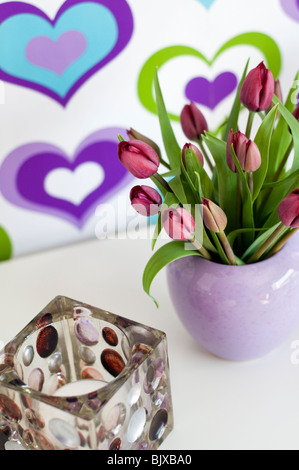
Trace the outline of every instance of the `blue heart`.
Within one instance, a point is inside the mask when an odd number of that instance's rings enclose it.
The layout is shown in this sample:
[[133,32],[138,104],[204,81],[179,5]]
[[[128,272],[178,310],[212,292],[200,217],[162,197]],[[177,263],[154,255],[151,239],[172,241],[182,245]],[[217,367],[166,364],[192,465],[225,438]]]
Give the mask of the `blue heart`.
[[207,9],[209,9],[213,4],[216,0],[197,0]]
[[[0,6],[0,79],[35,89],[50,96],[65,105],[72,95],[84,82],[89,77],[117,55],[124,48],[131,36],[133,29],[133,24],[130,10],[126,2],[122,0],[118,0],[118,11],[116,7],[116,0],[93,0],[86,2],[79,0],[68,0],[61,8],[53,22],[41,11],[27,4],[15,3],[7,3]],[[30,61],[26,53],[28,45],[34,41],[36,50],[36,43],[40,40],[42,49],[45,40],[57,46],[60,44],[59,39],[68,32],[75,32],[85,40],[86,48],[77,58],[64,69],[62,74],[58,75],[53,69],[40,66],[36,63]],[[11,5],[15,5],[15,14],[6,14]],[[122,14],[127,22],[125,26],[124,20],[119,18]],[[43,49],[39,52],[42,56]]]

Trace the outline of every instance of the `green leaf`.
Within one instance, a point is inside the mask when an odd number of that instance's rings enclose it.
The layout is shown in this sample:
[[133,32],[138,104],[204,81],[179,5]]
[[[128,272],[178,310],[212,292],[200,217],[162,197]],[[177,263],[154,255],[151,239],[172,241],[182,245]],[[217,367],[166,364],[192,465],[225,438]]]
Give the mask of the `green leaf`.
[[197,157],[191,148],[185,150],[185,160],[187,172],[194,186],[198,183],[196,173],[200,175],[201,186],[203,193],[204,197],[208,199],[212,199],[214,191],[214,186],[210,178],[199,161]]
[[180,168],[181,154],[181,149],[178,144],[171,125],[164,101],[159,82],[158,77],[157,71],[156,70],[154,83],[156,96],[157,108],[161,130],[165,149],[172,170]]
[[293,136],[295,153],[293,166],[292,167],[291,171],[294,171],[299,169],[299,124],[297,120],[288,109],[282,105],[279,101],[276,96],[274,96],[273,101],[274,103],[278,104],[279,110],[281,114],[284,118],[291,130]]
[[193,184],[193,183],[184,166],[183,164],[182,167],[182,174],[184,177],[186,181],[185,187],[188,186],[189,190],[190,193],[190,190],[192,194],[189,200],[190,202],[194,202],[196,204],[200,204],[201,202],[200,196],[196,186],[197,183]]
[[[231,150],[234,162],[238,171],[239,177],[241,178],[242,188],[242,224],[244,228],[254,229],[255,227],[253,209],[253,205],[252,196],[244,173],[241,167],[238,159],[235,153],[234,148],[232,143]],[[253,231],[249,231],[244,233],[244,238],[246,245],[250,245],[254,239],[254,235]]]
[[175,195],[172,193],[168,192],[165,197],[159,215],[158,220],[156,224],[152,239],[152,250],[154,250],[157,240],[162,230],[163,226],[162,227],[161,217],[163,210],[169,208],[175,208],[179,206],[179,202]]
[[180,170],[181,169],[177,168],[176,169],[168,171],[168,172],[161,174],[161,177],[166,178],[172,178],[172,177],[180,175]]
[[241,108],[241,103],[239,98],[241,89],[246,78],[250,59],[248,59],[244,72],[239,85],[233,105],[231,112],[228,119],[227,124],[225,128],[225,132],[223,134],[223,140],[227,141],[228,136],[231,129],[233,129],[234,133],[237,132],[238,128],[238,124],[239,116]]
[[160,211],[158,218],[152,238],[152,250],[154,250],[156,243],[162,230],[162,226],[161,215],[162,214]]
[[224,264],[230,265],[230,263],[224,250],[221,244],[217,235],[213,232],[211,232],[212,237],[216,247],[219,255],[221,259]]
[[268,238],[273,234],[280,224],[280,221],[279,223],[269,229],[259,236],[248,248],[242,257],[242,261],[243,260],[249,259],[255,252],[259,250],[261,246],[265,243]]
[[186,204],[190,203],[190,202],[186,196],[186,195],[182,181],[180,176],[177,176],[168,182],[168,183],[173,192],[181,204]]
[[290,128],[293,136],[295,154],[294,152],[294,161],[288,176],[284,179],[284,184],[277,184],[273,189],[270,195],[267,195],[267,199],[263,201],[260,209],[261,213],[261,220],[268,218],[264,224],[264,227],[269,227],[279,221],[277,210],[280,203],[290,192],[297,188],[299,182],[297,177],[299,168],[299,124],[295,117],[280,103],[276,96],[274,96],[273,101],[279,106],[279,110],[281,114]]
[[260,168],[254,172],[253,176],[254,186],[253,197],[253,201],[255,201],[260,193],[262,187],[267,175],[268,167],[270,146],[274,124],[275,122],[278,106],[276,105],[268,114],[263,121],[256,135],[255,142],[259,149],[260,150],[262,162]]
[[243,229],[238,229],[230,233],[227,237],[228,240],[232,248],[237,238],[241,235],[245,233],[254,232],[261,232],[267,230],[264,228],[265,229],[255,228],[241,228]]
[[238,266],[243,266],[247,264],[243,261],[243,260],[239,258],[235,255],[235,258]]
[[272,188],[276,188],[280,186],[287,187],[291,186],[291,187],[295,184],[299,184],[299,170],[298,170],[293,173],[292,173],[288,176],[278,181],[277,181],[270,183],[265,183],[264,185],[264,189]]
[[195,172],[196,177],[196,181],[195,186],[196,190],[199,195],[199,199],[201,203],[202,201],[202,197],[204,197],[204,194],[201,183],[201,179],[199,173],[197,172]]
[[151,180],[156,186],[161,193],[164,198],[168,192],[164,186],[160,183],[161,182],[154,177],[156,176],[153,176],[150,178]]
[[12,256],[12,246],[11,241],[6,231],[0,225],[0,262],[9,260]]
[[119,134],[118,133],[118,138],[119,142],[122,142],[126,140]]
[[185,242],[178,241],[174,241],[162,246],[152,257],[147,264],[144,271],[143,278],[143,287],[146,293],[152,298],[158,308],[158,302],[150,295],[150,291],[152,283],[157,274],[165,267],[172,262],[178,259],[190,256],[201,256],[199,252],[195,250],[186,250]]
[[207,132],[203,139],[208,147],[214,159],[217,173],[218,197],[215,198],[220,206],[228,216],[228,225],[227,230],[231,231],[237,228],[237,177],[236,173],[232,172],[228,166],[226,156],[226,149],[227,143],[208,133]]

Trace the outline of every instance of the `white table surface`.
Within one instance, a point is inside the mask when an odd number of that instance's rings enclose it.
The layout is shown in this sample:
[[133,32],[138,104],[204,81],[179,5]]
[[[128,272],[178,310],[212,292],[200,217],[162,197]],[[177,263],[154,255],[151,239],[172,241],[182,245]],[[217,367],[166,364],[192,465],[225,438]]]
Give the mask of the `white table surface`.
[[198,346],[185,330],[177,317],[168,294],[165,270],[160,273],[154,282],[152,291],[160,304],[159,311],[143,290],[141,281],[144,268],[151,254],[150,239],[132,240],[96,240],[31,255],[0,264],[1,319],[0,341],[8,342],[51,300],[59,294],[76,299],[167,332],[170,363],[175,425],[173,432],[168,436],[160,450],[242,450],[299,449],[299,365],[291,364],[292,342],[299,339],[299,326],[279,348],[264,358],[257,361],[245,363],[231,363],[214,357]]

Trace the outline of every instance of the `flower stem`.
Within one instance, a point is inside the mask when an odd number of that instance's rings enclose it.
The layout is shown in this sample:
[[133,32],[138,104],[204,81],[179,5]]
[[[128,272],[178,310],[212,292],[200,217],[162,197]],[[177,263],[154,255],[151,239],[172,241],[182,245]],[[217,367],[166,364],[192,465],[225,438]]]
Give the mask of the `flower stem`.
[[202,255],[205,258],[209,260],[212,260],[212,258],[209,252],[197,241],[195,237],[194,238],[189,240]]
[[267,258],[269,258],[273,256],[279,252],[286,244],[289,240],[299,229],[299,228],[297,228],[289,231],[271,250],[267,256]]
[[252,257],[248,260],[248,264],[250,264],[259,261],[260,259],[264,254],[271,246],[279,236],[286,228],[286,227],[282,222],[274,232],[268,239]]
[[293,139],[292,139],[290,144],[279,166],[273,178],[274,183],[275,182],[278,181],[279,178],[288,160],[290,155],[293,148]]
[[[238,228],[242,228],[242,185],[241,176],[238,171],[237,176],[237,220]],[[237,240],[238,252],[238,253],[242,251],[242,235],[239,235]]]
[[249,172],[248,175],[248,184],[250,191],[252,197],[253,195],[254,184],[253,181],[253,172]]
[[233,265],[237,265],[237,260],[236,262],[235,256],[232,249],[224,232],[223,231],[218,233],[218,236],[222,244],[228,259],[230,264]]
[[247,138],[250,139],[251,132],[252,130],[253,122],[255,115],[255,113],[251,111],[249,111],[248,121],[247,122],[246,133],[245,133]]
[[160,163],[166,168],[169,170],[171,170],[171,167],[169,163],[164,160],[160,155],[159,157]]
[[214,165],[213,165],[209,156],[203,144],[202,139],[198,140],[198,143],[206,161],[207,161],[209,167],[212,173],[213,173],[214,169]]
[[163,177],[157,173],[155,173],[152,177],[153,180],[158,182],[162,187],[166,189],[167,192],[172,192],[172,191],[170,187]]

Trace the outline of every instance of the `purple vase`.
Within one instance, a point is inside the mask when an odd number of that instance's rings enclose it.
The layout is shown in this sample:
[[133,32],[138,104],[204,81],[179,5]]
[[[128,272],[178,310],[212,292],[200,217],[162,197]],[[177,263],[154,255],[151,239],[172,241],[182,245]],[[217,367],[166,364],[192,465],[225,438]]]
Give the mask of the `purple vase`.
[[198,343],[213,354],[224,359],[235,361],[245,361],[259,358],[270,352],[286,340],[299,321],[299,236],[295,235],[281,251],[270,259],[255,264],[243,266],[232,266],[222,265],[208,261],[196,256],[180,259],[170,264],[167,268],[167,276],[170,293],[173,303],[183,325]]

